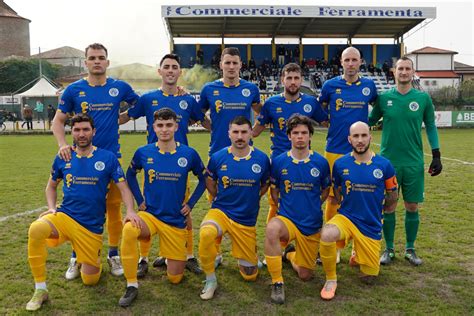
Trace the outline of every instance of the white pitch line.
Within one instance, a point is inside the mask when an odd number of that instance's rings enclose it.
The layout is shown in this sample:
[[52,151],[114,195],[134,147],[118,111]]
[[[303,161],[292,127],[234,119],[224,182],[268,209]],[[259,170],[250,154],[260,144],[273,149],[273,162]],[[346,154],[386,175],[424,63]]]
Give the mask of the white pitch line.
[[42,206],[42,207],[35,209],[18,213],[2,217],[0,217],[0,222],[3,222],[8,220],[12,218],[15,218],[34,213],[47,210],[49,208],[46,206]]
[[[451,158],[443,156],[442,159],[443,160],[448,160],[460,163],[466,165],[474,165],[474,162],[465,161],[453,158]],[[431,154],[424,153],[425,156],[433,157],[432,156]],[[374,144],[380,147],[381,145],[382,144],[372,142],[374,143],[371,144]],[[314,131],[317,133],[322,134],[326,134],[318,131]]]

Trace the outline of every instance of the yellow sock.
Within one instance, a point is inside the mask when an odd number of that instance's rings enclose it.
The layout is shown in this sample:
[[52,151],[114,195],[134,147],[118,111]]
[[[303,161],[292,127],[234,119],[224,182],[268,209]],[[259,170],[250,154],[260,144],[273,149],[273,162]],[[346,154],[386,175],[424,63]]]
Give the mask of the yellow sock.
[[141,257],[145,257],[144,258],[149,256],[149,254],[152,242],[151,238],[150,238],[146,240],[139,240],[140,254]]
[[167,272],[167,276],[169,281],[173,284],[177,284],[180,283],[183,278],[184,274],[183,273],[175,275],[173,275]]
[[[119,247],[120,237],[122,232],[123,226],[120,206],[120,203],[107,203],[107,211],[106,216],[107,218],[106,223],[108,235],[108,242],[109,246],[115,247]],[[120,194],[119,197],[120,199]]]
[[328,242],[320,241],[320,256],[323,266],[324,272],[325,270],[327,280],[337,280],[336,265],[337,252],[336,249],[336,242]]
[[244,279],[246,281],[256,281],[258,274],[258,270],[257,268],[256,272],[250,275],[248,275],[244,273],[239,269],[239,271],[241,275]]
[[279,282],[283,283],[282,270],[282,260],[281,256],[269,256],[265,255],[267,266],[268,272],[270,273],[272,280],[272,284]]
[[193,255],[193,245],[194,247],[193,238],[193,230],[191,226],[190,229],[187,229],[187,243],[186,247],[187,251],[187,255]]
[[294,251],[292,252],[287,253],[286,258],[288,260],[293,263],[295,259],[296,252]]
[[139,227],[133,227],[131,223],[127,222],[124,226],[121,247],[121,258],[122,264],[124,271],[124,275],[128,283],[137,283],[137,273],[138,251],[138,237],[141,232]]
[[101,270],[95,274],[86,274],[81,271],[81,277],[84,285],[93,285],[97,284],[100,278],[102,269],[102,265],[100,265],[99,269]]
[[52,230],[50,226],[47,222],[40,220],[35,220],[30,226],[28,234],[28,259],[29,263],[35,282],[38,283],[45,282],[46,278],[46,261],[47,255],[46,244],[46,240],[50,235]]
[[205,225],[200,228],[199,253],[200,260],[201,262],[201,266],[206,275],[214,273],[215,269],[214,265],[214,261],[218,252],[216,248],[216,239],[218,235],[218,229],[213,225]]

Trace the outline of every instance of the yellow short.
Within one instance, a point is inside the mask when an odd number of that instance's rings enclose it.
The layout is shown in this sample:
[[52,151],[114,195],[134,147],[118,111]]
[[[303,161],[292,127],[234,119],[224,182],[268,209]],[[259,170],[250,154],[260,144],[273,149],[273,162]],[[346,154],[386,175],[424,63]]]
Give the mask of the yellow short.
[[296,250],[294,263],[299,266],[313,270],[315,269],[315,265],[317,253],[319,248],[320,236],[320,232],[307,236],[301,233],[291,220],[285,217],[277,215],[276,218],[283,222],[287,229],[289,234],[289,238],[288,243],[295,240],[295,246]]
[[77,262],[86,264],[97,267],[100,267],[100,254],[102,247],[102,235],[94,233],[89,230],[61,211],[55,214],[49,214],[40,218],[40,220],[44,220],[52,224],[56,229],[59,235],[59,238],[49,238],[46,240],[48,247],[56,247],[67,241],[70,241],[77,256]]
[[353,248],[356,255],[355,259],[360,266],[362,272],[368,275],[378,275],[380,269],[379,258],[381,247],[381,240],[376,240],[363,235],[355,225],[346,217],[340,214],[336,214],[327,224],[331,224],[337,226],[340,232],[340,239],[346,246],[350,240],[353,239]]
[[228,217],[225,213],[218,209],[210,209],[203,220],[203,223],[210,222],[217,224],[219,227],[219,233],[223,235],[227,233],[230,237],[232,242],[232,256],[235,258],[244,260],[256,266],[258,261],[257,255],[256,234],[256,227],[252,225],[252,227],[239,224]]
[[[332,171],[335,161],[341,157],[345,155],[342,154],[332,153],[324,151],[324,157],[325,157],[329,164],[331,175],[331,179],[332,177]],[[331,186],[329,195],[334,197],[333,186]]]
[[166,258],[174,260],[186,261],[187,256],[186,253],[187,238],[188,232],[185,228],[178,228],[165,223],[156,218],[154,215],[144,211],[139,211],[138,215],[146,224],[150,232],[150,238],[157,234],[159,237],[159,255]]

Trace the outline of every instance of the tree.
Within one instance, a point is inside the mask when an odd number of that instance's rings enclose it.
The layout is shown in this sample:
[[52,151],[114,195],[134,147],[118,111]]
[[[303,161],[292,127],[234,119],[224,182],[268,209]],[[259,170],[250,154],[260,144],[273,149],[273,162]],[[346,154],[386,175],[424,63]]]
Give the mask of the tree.
[[[39,77],[39,59],[10,58],[0,61],[0,93],[5,94],[14,92],[35,79]],[[61,66],[52,64],[42,59],[42,73],[49,78],[56,78],[59,70]]]

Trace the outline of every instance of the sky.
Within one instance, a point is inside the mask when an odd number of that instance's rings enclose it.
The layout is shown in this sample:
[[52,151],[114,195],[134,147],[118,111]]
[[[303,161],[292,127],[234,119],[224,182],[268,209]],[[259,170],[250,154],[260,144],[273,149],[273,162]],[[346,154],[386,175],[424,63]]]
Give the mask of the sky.
[[[32,54],[36,54],[39,48],[44,51],[64,46],[71,46],[82,50],[90,43],[99,42],[107,46],[112,65],[135,63],[142,63],[154,66],[164,54],[169,53],[169,41],[161,15],[161,5],[175,5],[184,4],[191,5],[228,4],[227,1],[188,0],[176,3],[171,0],[85,0],[77,1],[51,0],[32,1],[18,0],[5,0],[20,16],[30,19],[30,42]],[[472,0],[449,1],[443,0],[436,1],[420,0],[409,1],[405,0],[392,1],[388,0],[378,0],[377,6],[415,7],[420,6],[437,8],[436,19],[409,36],[405,36],[405,46],[409,52],[426,46],[430,46],[459,52],[453,59],[474,66],[473,25],[474,6]],[[320,2],[303,0],[295,0],[291,2],[293,6],[303,5],[360,6],[374,6],[374,1],[354,0],[350,2],[338,0],[325,0]],[[237,1],[238,5],[268,5],[268,0]],[[354,39],[352,43],[393,43],[393,41],[385,42],[381,40],[364,42]],[[272,5],[288,5],[288,1],[272,1]],[[345,43],[344,39],[336,39],[329,43]],[[215,43],[221,42],[216,38]],[[204,43],[203,39],[198,41]]]

